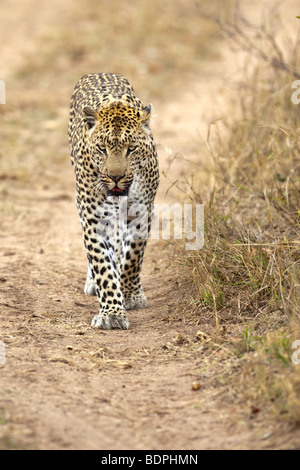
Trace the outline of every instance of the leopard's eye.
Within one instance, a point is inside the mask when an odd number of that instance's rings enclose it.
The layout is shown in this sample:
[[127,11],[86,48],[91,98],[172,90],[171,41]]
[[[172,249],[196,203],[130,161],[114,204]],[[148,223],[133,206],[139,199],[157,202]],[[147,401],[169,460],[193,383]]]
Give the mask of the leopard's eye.
[[106,147],[105,145],[101,144],[97,144],[96,147],[99,152],[105,155],[106,155],[107,152]]
[[132,153],[137,149],[137,145],[133,144],[129,145],[128,147],[126,156],[128,156]]

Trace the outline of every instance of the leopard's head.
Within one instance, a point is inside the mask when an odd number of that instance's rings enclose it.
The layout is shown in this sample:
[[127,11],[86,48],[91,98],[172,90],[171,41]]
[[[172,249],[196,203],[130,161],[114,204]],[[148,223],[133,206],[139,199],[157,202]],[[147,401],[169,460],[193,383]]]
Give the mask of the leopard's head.
[[106,190],[108,195],[114,195],[119,196],[127,194],[137,169],[143,166],[144,161],[151,152],[148,151],[151,144],[150,131],[149,124],[151,112],[151,105],[137,109],[121,101],[116,101],[107,106],[96,109],[89,107],[84,107],[83,111],[83,115],[86,128],[86,144],[93,163],[97,170],[101,184],[101,188]]

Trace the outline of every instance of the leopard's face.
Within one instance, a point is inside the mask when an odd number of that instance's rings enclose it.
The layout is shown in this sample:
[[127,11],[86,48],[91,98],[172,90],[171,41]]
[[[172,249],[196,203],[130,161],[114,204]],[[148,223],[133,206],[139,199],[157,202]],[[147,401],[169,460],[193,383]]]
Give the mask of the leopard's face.
[[126,106],[121,103],[114,103],[113,105],[96,111],[90,107],[85,107],[83,111],[86,129],[86,145],[90,156],[99,176],[99,182],[102,188],[106,190],[108,194],[117,195],[117,196],[126,195],[133,180],[135,171],[143,165],[143,162],[151,152],[151,140],[149,137],[149,129],[148,125],[151,112],[151,105],[139,110]]

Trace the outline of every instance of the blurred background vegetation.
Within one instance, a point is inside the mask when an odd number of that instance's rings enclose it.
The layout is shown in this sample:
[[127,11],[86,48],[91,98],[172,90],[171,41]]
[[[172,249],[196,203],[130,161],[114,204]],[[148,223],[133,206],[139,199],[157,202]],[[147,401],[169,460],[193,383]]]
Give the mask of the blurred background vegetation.
[[[66,135],[70,97],[76,83],[81,76],[91,72],[114,72],[124,74],[134,86],[137,93],[144,102],[173,98],[190,80],[201,74],[201,62],[208,57],[212,60],[218,57],[218,42],[222,37],[217,25],[201,17],[194,1],[175,0],[134,0],[128,3],[117,0],[56,1],[52,2],[29,0],[26,5],[17,0],[3,0],[0,38],[3,42],[2,57],[2,79],[7,81],[7,104],[0,109],[0,136],[2,143],[0,151],[0,167],[3,173],[36,185],[38,181],[37,175],[47,174],[48,179],[53,179],[53,172],[49,170],[49,163],[56,164],[69,159]],[[209,8],[215,11],[224,10],[231,1],[212,0]],[[48,140],[47,145],[43,147],[44,140]]]

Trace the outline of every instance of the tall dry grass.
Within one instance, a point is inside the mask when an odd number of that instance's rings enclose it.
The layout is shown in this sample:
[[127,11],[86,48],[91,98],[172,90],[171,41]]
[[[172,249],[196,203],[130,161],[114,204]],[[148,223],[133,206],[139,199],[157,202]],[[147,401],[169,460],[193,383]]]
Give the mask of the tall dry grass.
[[[300,339],[300,255],[299,216],[300,188],[300,130],[299,105],[291,103],[292,83],[299,69],[299,57],[295,52],[299,43],[290,45],[286,53],[280,42],[279,16],[273,16],[269,24],[255,26],[242,16],[238,8],[232,24],[212,18],[241,48],[249,62],[251,54],[256,56],[251,70],[239,84],[232,106],[234,114],[214,123],[205,146],[212,163],[207,170],[207,181],[214,179],[214,183],[208,194],[197,190],[204,175],[193,175],[193,184],[186,191],[195,202],[205,202],[205,240],[203,248],[197,252],[180,252],[180,262],[185,265],[185,274],[190,280],[190,309],[192,316],[204,328],[210,325],[210,332],[220,344],[225,344],[229,351],[239,357],[247,358],[235,376],[235,394],[244,400],[251,396],[258,403],[268,403],[279,417],[300,424],[300,365],[292,363],[293,341]],[[262,49],[264,56],[257,54]]]

